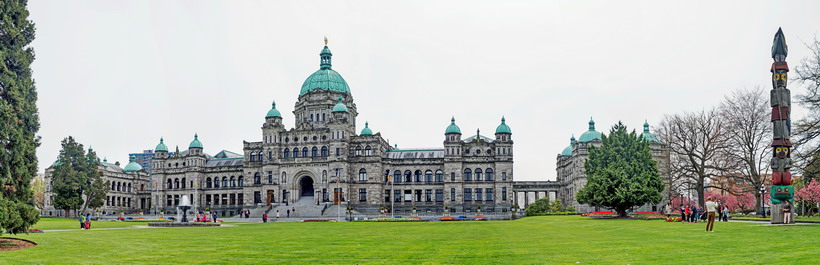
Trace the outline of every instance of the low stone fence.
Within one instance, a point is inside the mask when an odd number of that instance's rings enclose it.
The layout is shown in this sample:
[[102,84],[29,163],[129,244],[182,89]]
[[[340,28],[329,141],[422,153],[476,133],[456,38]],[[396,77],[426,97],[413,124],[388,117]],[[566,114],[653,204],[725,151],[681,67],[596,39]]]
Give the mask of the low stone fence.
[[184,223],[178,222],[150,222],[149,221],[148,226],[155,227],[217,227],[222,225],[218,223],[198,222],[188,222]]

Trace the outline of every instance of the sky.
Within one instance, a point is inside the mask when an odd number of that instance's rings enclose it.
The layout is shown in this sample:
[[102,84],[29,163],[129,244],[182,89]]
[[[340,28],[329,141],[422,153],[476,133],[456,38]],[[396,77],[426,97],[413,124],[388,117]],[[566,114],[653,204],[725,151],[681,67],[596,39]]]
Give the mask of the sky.
[[[790,50],[787,60],[793,68],[809,53],[805,45],[820,31],[820,1],[644,1],[136,1],[87,1],[33,0],[29,2],[30,18],[36,25],[34,76],[39,94],[42,145],[37,149],[41,173],[57,158],[62,138],[72,136],[110,161],[128,162],[128,154],[154,148],[162,136],[170,148],[186,149],[197,132],[207,154],[214,154],[224,149],[241,153],[243,141],[261,141],[261,124],[274,99],[288,129],[294,126],[293,108],[304,80],[319,67],[319,55],[326,35],[333,55],[333,67],[348,83],[359,113],[357,131],[368,121],[371,129],[401,148],[441,147],[452,115],[466,138],[479,130],[491,138],[503,115],[511,128],[514,144],[514,176],[516,180],[555,180],[556,157],[569,143],[569,138],[584,133],[592,116],[599,131],[606,132],[618,121],[640,131],[644,120],[656,125],[665,115],[714,107],[731,91],[759,86],[770,89],[771,41],[779,26],[783,28]],[[793,94],[805,91],[797,84],[790,84]],[[795,118],[799,118],[801,108],[795,108]]]

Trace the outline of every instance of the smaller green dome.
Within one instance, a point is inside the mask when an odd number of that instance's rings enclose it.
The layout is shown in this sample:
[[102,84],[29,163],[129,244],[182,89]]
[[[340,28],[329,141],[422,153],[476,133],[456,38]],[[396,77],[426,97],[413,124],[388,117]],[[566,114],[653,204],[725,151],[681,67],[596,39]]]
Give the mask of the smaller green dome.
[[155,152],[158,151],[163,151],[167,152],[168,150],[167,146],[164,143],[164,139],[162,138],[161,137],[160,142],[155,148]]
[[660,140],[649,131],[649,125],[647,121],[646,120],[643,126],[644,128],[642,135],[643,139],[649,142],[660,142]]
[[505,124],[505,117],[502,116],[501,123],[497,128],[495,133],[497,134],[502,133],[511,134],[511,130],[509,126]]
[[595,123],[591,118],[588,124],[589,124],[589,129],[580,136],[579,142],[583,142],[582,143],[591,141],[597,139],[597,140],[601,140],[601,138],[602,134],[600,132],[596,131],[595,130]]
[[142,166],[136,162],[136,160],[134,156],[130,156],[129,162],[125,167],[123,170],[126,172],[130,172],[139,171],[143,170]]
[[342,96],[338,97],[338,103],[333,107],[332,112],[348,112],[348,108],[346,106],[342,101]]
[[451,119],[451,123],[446,129],[445,134],[455,133],[457,134],[461,134],[460,128],[455,124],[455,120],[453,116]]
[[266,118],[271,117],[277,117],[281,118],[281,116],[280,112],[276,109],[276,105],[275,100],[272,104],[272,109],[267,112]]
[[361,131],[360,135],[371,135],[373,134],[371,128],[370,130],[369,125],[367,121],[366,124],[365,128]]
[[568,156],[566,157],[572,156],[573,148],[574,143],[576,142],[574,135],[573,135],[570,140],[570,145],[565,148],[562,152],[561,155],[564,156]]
[[195,138],[194,139],[189,145],[189,149],[192,148],[203,148],[202,143],[198,140],[198,136],[199,135],[195,134]]

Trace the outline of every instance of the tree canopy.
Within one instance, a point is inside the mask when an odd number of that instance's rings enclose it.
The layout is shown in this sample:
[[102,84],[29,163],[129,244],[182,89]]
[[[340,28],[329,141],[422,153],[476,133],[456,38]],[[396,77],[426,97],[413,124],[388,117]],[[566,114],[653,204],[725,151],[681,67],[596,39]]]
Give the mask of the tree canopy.
[[100,164],[95,152],[90,149],[86,152],[82,144],[76,142],[74,138],[70,136],[62,140],[62,148],[58,162],[54,165],[52,173],[52,190],[54,194],[53,205],[57,208],[66,210],[66,216],[70,215],[70,210],[84,210],[88,207],[95,208],[102,206],[105,194],[106,185],[101,178],[100,173],[98,168]]
[[39,138],[36,134],[39,129],[39,118],[36,103],[37,95],[30,65],[34,59],[34,51],[29,45],[34,39],[35,25],[28,19],[27,0],[0,1],[0,232],[7,231],[14,233],[24,232],[30,226],[38,221],[39,215],[34,205],[33,194],[30,184],[31,180],[37,174],[37,165],[36,148],[39,144]]
[[589,148],[589,156],[584,165],[586,173],[587,184],[577,192],[577,202],[596,206],[601,206],[614,209],[621,216],[626,216],[626,212],[629,208],[649,203],[657,203],[661,201],[664,187],[655,162],[652,158],[648,142],[633,131],[629,134],[626,127],[620,121],[617,125],[613,126],[608,135],[602,136],[602,144],[599,148],[593,147]]

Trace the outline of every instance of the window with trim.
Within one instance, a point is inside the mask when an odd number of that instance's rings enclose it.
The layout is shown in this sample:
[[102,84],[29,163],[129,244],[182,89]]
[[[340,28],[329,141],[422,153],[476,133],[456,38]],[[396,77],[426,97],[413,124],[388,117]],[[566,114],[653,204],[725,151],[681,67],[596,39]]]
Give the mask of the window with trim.
[[435,181],[438,182],[443,182],[443,171],[441,170],[437,170],[435,174]]
[[286,172],[283,172],[282,171],[280,179],[281,177],[280,183],[283,184],[287,183],[287,176]]
[[456,173],[452,172],[450,174],[451,181],[455,181],[456,177]]
[[507,174],[506,172],[502,172],[502,181],[506,181],[507,179]]
[[430,189],[426,189],[425,192],[425,202],[432,202],[432,190]]
[[329,156],[329,151],[327,146],[323,146],[321,149],[321,155],[322,157],[326,157]]
[[482,181],[483,177],[482,170],[480,168],[476,168],[474,172],[475,176],[475,180],[478,181]]
[[507,199],[507,191],[506,187],[502,187],[502,193],[501,195],[502,201],[506,201]]
[[360,146],[356,146],[354,150],[355,150],[354,155],[356,156],[360,156],[362,155],[361,150],[362,152],[362,147]]
[[464,170],[464,181],[472,181],[472,170],[468,168]]
[[464,191],[464,200],[465,202],[469,202],[472,201],[472,189],[470,188],[465,188]]
[[412,176],[412,172],[408,170],[406,170],[405,173],[405,182],[409,182],[408,183],[413,181]]
[[212,181],[210,177],[206,178],[206,188],[212,188]]
[[293,151],[293,156],[294,158],[298,158],[299,156],[299,150],[298,148],[294,148]]
[[492,188],[487,188],[486,190],[485,188],[486,201],[492,201],[494,200],[493,196],[493,192],[494,192]]
[[261,184],[261,173],[257,172],[256,172],[254,176],[254,185],[258,185]]
[[359,171],[359,181],[366,181],[368,180],[367,175],[366,169],[362,168]]
[[285,158],[290,158],[290,149],[286,148],[283,150],[283,154],[282,157]]
[[487,168],[485,171],[485,177],[486,181],[493,181],[494,176],[494,172],[491,168]]
[[327,176],[327,172],[328,171],[324,170],[322,172],[322,183],[327,183],[328,180]]
[[366,202],[367,200],[367,190],[363,188],[360,188],[359,191],[359,201],[362,202]]
[[318,148],[314,146],[311,151],[311,156],[313,157],[317,157],[318,155]]
[[303,147],[302,152],[302,157],[308,157],[308,149],[307,147]]
[[456,199],[456,193],[455,188],[451,188],[450,201],[455,201]]
[[273,172],[271,171],[267,171],[267,180],[268,184],[273,184]]
[[371,156],[372,154],[372,147],[368,145],[365,148],[365,155],[367,156]]
[[436,189],[435,192],[435,202],[443,202],[443,189]]
[[401,183],[403,179],[401,171],[397,170],[395,170],[392,177],[392,181],[393,181],[397,183]]
[[433,182],[433,174],[432,176],[433,172],[430,170],[426,170],[425,173],[425,181],[428,182]]
[[478,188],[476,188],[475,191],[475,200],[477,201],[481,201],[483,199],[482,196],[482,189]]
[[239,176],[238,179],[238,183],[239,187],[244,187],[244,178],[243,176]]
[[415,173],[415,181],[417,182],[421,182],[423,181],[422,177],[422,173],[421,170],[416,170]]

